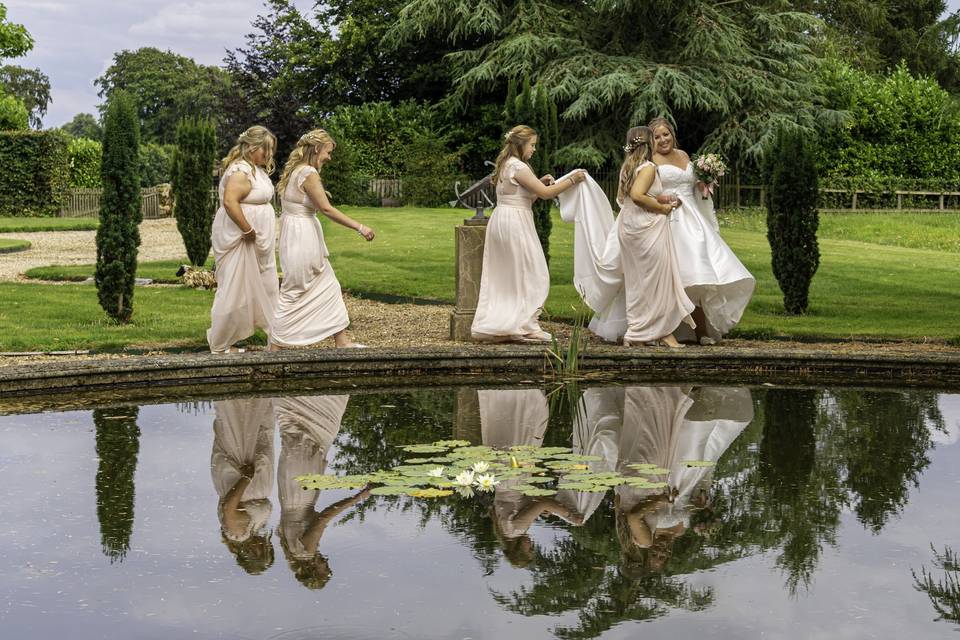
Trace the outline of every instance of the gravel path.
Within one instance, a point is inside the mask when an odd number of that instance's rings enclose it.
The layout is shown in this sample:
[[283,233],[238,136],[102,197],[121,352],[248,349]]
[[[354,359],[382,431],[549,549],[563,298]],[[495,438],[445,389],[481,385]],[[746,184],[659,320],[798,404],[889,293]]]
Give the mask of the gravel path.
[[[96,259],[95,231],[50,231],[29,233],[17,232],[0,234],[0,238],[15,238],[31,241],[32,247],[25,251],[8,254],[0,254],[0,281],[25,280],[23,273],[31,268],[56,264],[62,265],[93,264]],[[182,258],[187,254],[176,226],[176,221],[172,219],[148,220],[140,224],[141,243],[139,251],[140,260],[145,261]]]

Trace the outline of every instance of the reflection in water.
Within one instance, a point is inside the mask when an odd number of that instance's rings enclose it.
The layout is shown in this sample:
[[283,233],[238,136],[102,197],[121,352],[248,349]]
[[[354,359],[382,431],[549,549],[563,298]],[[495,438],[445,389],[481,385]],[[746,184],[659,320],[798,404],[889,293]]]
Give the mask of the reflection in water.
[[945,620],[960,624],[960,557],[948,545],[941,554],[931,545],[934,556],[934,565],[936,569],[943,572],[943,577],[935,575],[934,571],[928,572],[924,566],[919,574],[913,569],[914,586],[917,590],[927,594],[938,616],[937,620]]
[[[463,562],[483,570],[456,580],[486,582],[481,590],[505,611],[527,616],[562,616],[550,631],[559,638],[596,638],[620,622],[653,619],[677,610],[721,612],[716,604],[738,590],[701,573],[749,556],[759,556],[724,575],[745,580],[774,564],[782,572],[787,594],[823,595],[836,586],[816,583],[818,574],[845,566],[844,548],[827,554],[851,527],[882,535],[906,511],[911,492],[931,463],[936,434],[946,433],[936,394],[921,392],[803,389],[743,389],[677,386],[627,386],[568,390],[572,401],[550,404],[540,389],[400,393],[215,401],[211,469],[223,542],[248,574],[268,573],[274,562],[273,525],[295,581],[314,589],[324,587],[332,573],[319,544],[327,526],[351,510],[349,526],[357,526],[366,516],[424,529],[436,523],[470,553]],[[302,475],[368,473],[398,465],[413,457],[400,446],[452,437],[495,447],[557,445],[589,457],[588,471],[641,475],[632,465],[648,463],[670,471],[650,478],[667,482],[665,490],[621,485],[606,493],[560,489],[555,496],[524,496],[516,488],[530,478],[505,478],[493,493],[428,501],[385,495],[367,501],[368,491],[304,491],[295,478]],[[148,464],[139,444],[136,407],[94,411],[99,464],[95,478],[102,550],[112,561],[122,560],[130,546],[134,508],[134,477],[138,461]],[[926,594],[940,619],[960,623],[960,588],[956,554],[948,547],[912,574],[903,567],[900,587],[915,597],[914,588]],[[376,541],[376,553],[404,555],[399,536]],[[212,506],[209,480],[203,475],[202,509]],[[271,569],[301,592],[282,564]],[[708,460],[717,466],[686,466],[686,460]],[[270,509],[274,491],[279,494],[279,514]],[[205,406],[183,406],[183,413],[204,412]],[[326,591],[324,601],[333,601],[337,589]],[[324,546],[332,550],[336,542],[330,535]]]
[[350,395],[332,396],[294,397],[277,399],[275,403],[281,442],[278,485],[281,515],[278,533],[287,562],[299,582],[310,589],[319,589],[325,586],[332,574],[327,560],[318,550],[319,543],[327,525],[343,512],[368,496],[367,489],[334,503],[317,512],[315,506],[321,491],[304,489],[296,479],[300,476],[326,473],[327,454],[340,429]]
[[112,561],[122,561],[129,549],[134,520],[134,503],[135,493],[134,480],[138,457],[140,431],[137,425],[139,407],[120,407],[116,408],[93,410],[93,419],[96,430],[96,452],[99,458],[96,481],[97,515],[100,527],[102,551]]
[[533,586],[494,596],[508,610],[529,615],[577,612],[579,624],[555,628],[553,633],[562,638],[593,638],[622,620],[644,620],[662,615],[671,607],[699,611],[714,601],[711,588],[694,588],[673,577],[668,567],[678,540],[686,536],[702,539],[707,530],[703,516],[691,527],[693,513],[712,513],[707,493],[713,476],[713,467],[687,467],[686,460],[717,461],[753,418],[752,399],[747,389],[657,387],[595,388],[585,391],[575,417],[574,438],[582,453],[603,458],[589,463],[592,471],[614,470],[628,476],[640,474],[629,465],[649,463],[670,470],[660,478],[668,481],[667,489],[642,489],[622,485],[615,487],[611,510],[590,521],[590,516],[603,504],[610,508],[611,499],[603,494],[564,492],[566,500],[576,500],[588,524],[571,531],[571,539],[562,540],[532,568]]
[[[482,444],[498,449],[508,449],[516,445],[538,446],[542,444],[549,417],[547,400],[542,390],[490,390],[478,392]],[[502,480],[496,487],[491,515],[496,535],[503,548],[505,557],[516,567],[527,566],[535,557],[535,546],[526,531],[542,514],[555,514],[573,524],[580,524],[583,518],[567,505],[553,497],[525,496],[513,488],[525,484],[528,474]]]
[[213,425],[214,439],[211,457],[211,472],[215,489],[219,497],[218,511],[223,541],[236,558],[238,564],[250,574],[262,573],[274,563],[274,551],[268,526],[272,509],[270,499],[273,489],[274,467],[274,416],[272,400],[263,398],[219,401],[214,403],[215,417]]

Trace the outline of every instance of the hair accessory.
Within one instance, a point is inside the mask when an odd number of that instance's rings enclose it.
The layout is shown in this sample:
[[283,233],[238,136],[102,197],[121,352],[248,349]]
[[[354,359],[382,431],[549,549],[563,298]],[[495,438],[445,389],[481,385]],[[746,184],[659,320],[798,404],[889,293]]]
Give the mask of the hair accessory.
[[623,148],[624,152],[629,153],[631,152],[640,146],[646,144],[646,140],[642,136],[637,136],[630,140]]

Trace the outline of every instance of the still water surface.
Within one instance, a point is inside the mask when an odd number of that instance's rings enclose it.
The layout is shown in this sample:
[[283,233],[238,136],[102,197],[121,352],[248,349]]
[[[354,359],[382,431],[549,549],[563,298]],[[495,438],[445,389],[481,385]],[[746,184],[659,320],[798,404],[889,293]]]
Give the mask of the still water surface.
[[[559,393],[537,389],[452,389],[399,393],[262,397],[0,416],[0,497],[5,511],[0,531],[0,621],[3,638],[472,638],[898,638],[958,638],[960,607],[956,554],[960,549],[960,396],[919,390],[804,389],[613,385]],[[551,496],[523,496],[506,479],[492,493],[434,499],[370,495],[364,490],[304,491],[293,478],[306,473],[357,474],[391,468],[413,457],[399,446],[452,438],[498,447],[529,445],[563,446],[593,457],[589,470],[631,473],[628,464],[651,463],[670,470],[667,491],[618,486],[604,494],[565,490]],[[716,467],[687,467],[685,460],[716,461]]]

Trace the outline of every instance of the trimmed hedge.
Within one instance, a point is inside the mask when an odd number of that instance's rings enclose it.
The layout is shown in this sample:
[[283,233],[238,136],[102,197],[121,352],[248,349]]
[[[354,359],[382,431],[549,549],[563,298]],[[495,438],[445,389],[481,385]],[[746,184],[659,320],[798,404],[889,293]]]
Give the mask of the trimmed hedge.
[[75,188],[100,188],[102,184],[101,178],[102,144],[97,141],[85,138],[75,138],[70,141],[68,148],[70,173],[70,187]]
[[26,217],[43,216],[56,216],[66,201],[69,185],[68,136],[60,130],[41,131],[0,131],[0,166],[4,167],[0,174],[0,216]]

